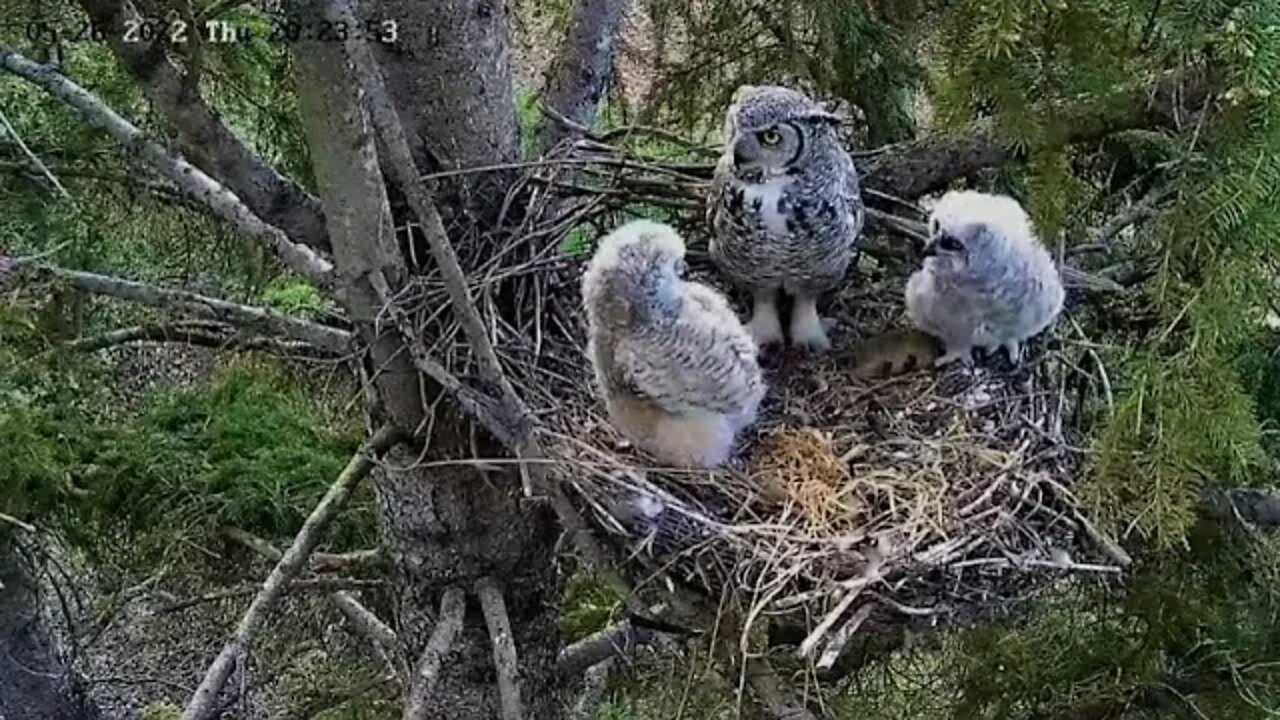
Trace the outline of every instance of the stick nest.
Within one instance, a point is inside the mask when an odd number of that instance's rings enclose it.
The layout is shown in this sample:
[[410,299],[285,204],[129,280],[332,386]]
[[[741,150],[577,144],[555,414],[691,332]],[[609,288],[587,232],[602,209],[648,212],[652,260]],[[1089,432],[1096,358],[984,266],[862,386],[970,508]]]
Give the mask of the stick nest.
[[[1120,549],[1099,534],[1078,509],[1070,488],[1079,471],[1068,391],[1080,384],[1077,359],[1043,338],[1031,343],[1017,368],[1001,354],[938,372],[930,366],[888,378],[865,379],[854,374],[854,354],[865,340],[906,327],[901,292],[911,265],[900,257],[866,257],[843,289],[824,301],[825,314],[838,320],[832,335],[836,350],[820,357],[772,347],[762,358],[769,389],[758,421],[743,433],[734,461],[715,472],[662,467],[613,431],[593,387],[577,284],[585,257],[567,257],[556,244],[570,228],[594,223],[601,234],[623,220],[608,204],[630,195],[635,179],[607,163],[585,198],[550,220],[531,210],[521,249],[488,248],[469,263],[483,270],[475,286],[484,308],[515,307],[494,333],[504,364],[542,423],[543,440],[557,474],[588,519],[626,554],[641,581],[673,581],[713,600],[730,597],[745,611],[747,628],[762,618],[778,615],[800,620],[811,630],[800,651],[827,666],[861,625],[960,621],[1003,611],[1064,572],[1113,573],[1128,560]],[[695,217],[705,178],[666,169],[652,187],[678,188],[670,209]],[[731,292],[741,314],[747,306],[710,268],[698,229],[686,230],[692,278]],[[907,247],[908,243],[884,234],[865,239],[864,246]],[[437,350],[451,356],[450,331],[436,330]],[[423,299],[440,294],[425,286]]]

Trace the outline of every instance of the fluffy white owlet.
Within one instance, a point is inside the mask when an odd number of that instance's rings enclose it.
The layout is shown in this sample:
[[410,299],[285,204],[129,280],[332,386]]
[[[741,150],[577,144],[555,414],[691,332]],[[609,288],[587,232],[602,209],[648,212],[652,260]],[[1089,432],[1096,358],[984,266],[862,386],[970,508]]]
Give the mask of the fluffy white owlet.
[[1035,235],[1029,218],[1016,199],[971,191],[954,191],[944,194],[931,213],[924,265],[909,278],[905,292],[908,315],[918,328],[941,339],[946,351],[934,362],[937,366],[959,359],[968,361],[973,347],[981,347],[991,351],[1003,346],[1015,364],[1019,361],[1021,342],[1045,330],[1056,318],[1063,307],[1064,291],[1059,272],[1050,256]]
[[756,346],[722,294],[707,286],[683,280],[685,244],[673,227],[639,219],[616,229],[601,241],[583,277],[582,288],[589,333],[588,354],[612,424],[628,439],[664,462],[688,466],[713,467],[729,459],[738,431],[753,421],[765,391]]
[[739,89],[723,123],[727,146],[716,167],[708,207],[708,218],[713,230],[710,255],[723,275],[753,294],[753,312],[748,328],[760,346],[784,340],[776,303],[779,289],[795,297],[789,331],[792,344],[815,350],[827,350],[831,345],[815,306],[818,296],[842,283],[865,218],[858,176],[851,157],[838,140],[837,118],[800,92],[777,86],[745,86]]

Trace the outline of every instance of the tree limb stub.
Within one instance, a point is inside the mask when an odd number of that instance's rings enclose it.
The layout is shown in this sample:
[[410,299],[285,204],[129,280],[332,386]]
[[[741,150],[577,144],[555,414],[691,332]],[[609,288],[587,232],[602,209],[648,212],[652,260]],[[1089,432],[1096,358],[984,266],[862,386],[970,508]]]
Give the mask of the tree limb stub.
[[426,720],[429,712],[428,700],[438,680],[443,661],[462,629],[465,609],[465,591],[456,587],[450,587],[444,591],[441,601],[439,617],[410,679],[402,719],[407,720]]
[[286,266],[305,277],[322,289],[332,291],[334,287],[333,269],[330,263],[306,246],[293,242],[281,230],[264,222],[232,192],[203,171],[179,155],[148,139],[144,133],[101,101],[52,67],[38,64],[7,48],[0,47],[0,67],[34,84],[79,112],[89,124],[103,129],[126,150],[141,157],[163,176],[196,200],[209,207],[220,217],[241,231],[266,243]]
[[[1016,156],[1019,149],[1008,134],[984,119],[957,133],[935,135],[890,148],[861,164],[864,186],[903,198],[915,198],[943,188],[952,181],[982,169],[999,165]],[[1189,75],[1179,73],[1165,77],[1153,86],[1144,86],[1046,109],[1038,115],[1049,118],[1051,126],[1028,151],[1049,149],[1096,140],[1114,133],[1137,128],[1178,126],[1187,108],[1200,108],[1210,99],[1211,87],[1208,77],[1201,73]]]
[[521,720],[525,717],[519,682],[519,662],[505,602],[499,585],[492,577],[483,577],[475,583],[475,591],[480,600],[493,649],[494,662],[497,673],[501,712],[501,720]]
[[203,680],[189,701],[182,720],[207,720],[213,717],[218,707],[217,699],[237,661],[249,648],[255,635],[279,600],[290,582],[302,568],[334,518],[341,509],[355,487],[375,466],[375,457],[399,442],[402,436],[399,430],[384,426],[352,459],[308,517],[290,547],[283,554],[244,614],[234,635],[207,670]]
[[169,122],[176,134],[180,146],[191,162],[225,185],[265,222],[279,228],[293,241],[321,251],[329,250],[329,240],[319,200],[282,175],[232,132],[173,62],[169,60],[163,44],[168,38],[161,32],[153,42],[125,42],[127,26],[141,21],[141,16],[123,0],[80,0],[79,4],[93,21],[95,28],[105,31],[107,42],[123,66],[137,81],[152,104]]
[[161,309],[188,309],[209,318],[261,331],[265,333],[307,343],[329,354],[342,355],[351,351],[350,334],[341,330],[291,317],[272,310],[234,303],[186,291],[175,290],[90,272],[73,270],[38,263],[33,269],[63,280],[85,292],[113,297]]

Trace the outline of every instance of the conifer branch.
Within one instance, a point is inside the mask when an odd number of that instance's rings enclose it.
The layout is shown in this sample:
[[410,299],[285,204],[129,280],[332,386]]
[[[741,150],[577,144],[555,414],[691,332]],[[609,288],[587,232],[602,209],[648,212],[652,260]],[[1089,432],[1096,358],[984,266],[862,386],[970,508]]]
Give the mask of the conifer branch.
[[492,577],[484,577],[476,582],[475,591],[480,600],[493,649],[493,657],[498,679],[498,687],[501,710],[501,720],[522,720],[526,717],[524,712],[519,681],[519,662],[509,618],[501,588]]
[[146,137],[144,133],[97,98],[52,67],[38,64],[7,48],[0,46],[0,68],[33,84],[79,112],[89,124],[103,129],[125,150],[140,157],[156,169],[159,174],[239,230],[265,243],[286,266],[305,277],[322,289],[333,290],[333,266],[309,247],[291,241],[281,230],[264,222],[231,191],[181,156]]
[[[350,334],[345,331],[288,316],[273,310],[245,305],[185,291],[166,288],[95,273],[68,269],[46,264],[33,264],[32,270],[65,281],[73,287],[92,294],[108,296],[156,308],[188,310],[204,317],[252,329],[266,334],[303,342],[329,354],[344,355],[350,352]],[[85,346],[77,349],[96,349],[93,342],[86,341]],[[120,338],[100,338],[97,343],[109,343]]]

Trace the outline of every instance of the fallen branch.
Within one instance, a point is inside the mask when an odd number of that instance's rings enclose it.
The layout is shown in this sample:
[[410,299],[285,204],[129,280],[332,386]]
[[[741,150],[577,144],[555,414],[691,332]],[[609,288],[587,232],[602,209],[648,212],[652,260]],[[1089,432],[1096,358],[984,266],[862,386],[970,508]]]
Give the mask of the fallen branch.
[[423,720],[429,716],[428,700],[438,679],[445,655],[449,652],[462,628],[465,610],[465,593],[461,588],[451,587],[444,591],[441,601],[440,612],[434,628],[410,680],[402,718],[406,720]]
[[[328,594],[328,598],[352,624],[354,630],[374,644],[393,667],[399,672],[399,663],[392,659],[398,657],[398,640],[395,632],[349,593],[341,589]],[[225,527],[219,531],[223,536],[245,546],[273,562],[279,562],[284,554],[268,541],[237,528]],[[382,554],[378,551],[357,551],[356,553],[335,555],[327,553],[313,553],[311,558],[313,569],[319,570],[328,559],[341,561],[350,555],[374,554],[381,562]]]
[[[261,584],[254,584],[206,593],[168,604],[157,609],[156,614],[167,614],[182,611],[203,604],[255,594],[261,589]],[[385,584],[383,581],[342,578],[310,578],[291,581],[286,592],[319,590],[328,592],[362,588],[379,587]]]
[[1237,488],[1228,490],[1214,489],[1207,491],[1203,506],[1207,515],[1219,521],[1225,520],[1238,521],[1264,531],[1272,531],[1280,528],[1280,497],[1273,489]]
[[67,269],[38,263],[33,270],[64,280],[76,288],[94,294],[110,296],[153,307],[168,309],[179,307],[190,310],[205,317],[306,343],[329,354],[342,355],[350,351],[350,334],[338,329],[291,317],[272,310],[239,304],[186,291],[175,290],[95,273]]
[[247,337],[212,328],[206,325],[179,322],[140,325],[118,329],[92,336],[79,338],[64,344],[64,349],[81,352],[94,352],[119,345],[137,342],[165,343],[172,342],[209,347],[222,350],[260,351],[285,355],[304,354],[308,351],[319,349],[308,343],[297,342],[289,343],[273,337]]
[[304,565],[330,523],[343,506],[354,488],[375,466],[374,457],[401,441],[401,433],[390,427],[384,427],[352,459],[305,522],[289,548],[282,556],[243,616],[234,635],[208,669],[199,687],[192,696],[183,714],[183,720],[207,720],[215,714],[217,697],[239,658],[247,651],[255,635],[290,583]]
[[614,658],[630,656],[637,647],[652,644],[662,637],[661,633],[649,628],[636,626],[631,620],[626,620],[601,630],[577,642],[562,649],[557,659],[556,674],[563,678],[578,677],[594,666]]
[[521,720],[525,717],[518,678],[519,672],[519,662],[509,619],[501,589],[492,577],[484,577],[477,581],[474,589],[479,598],[493,648],[494,663],[497,673],[501,712],[501,720]]
[[0,47],[0,67],[34,84],[78,111],[89,124],[105,129],[128,153],[141,157],[163,176],[241,231],[266,243],[286,266],[302,275],[323,289],[332,290],[334,283],[333,269],[330,263],[305,246],[293,242],[280,230],[264,222],[233,193],[203,171],[179,155],[148,139],[144,133],[101,101],[52,67],[38,64],[7,48]]

